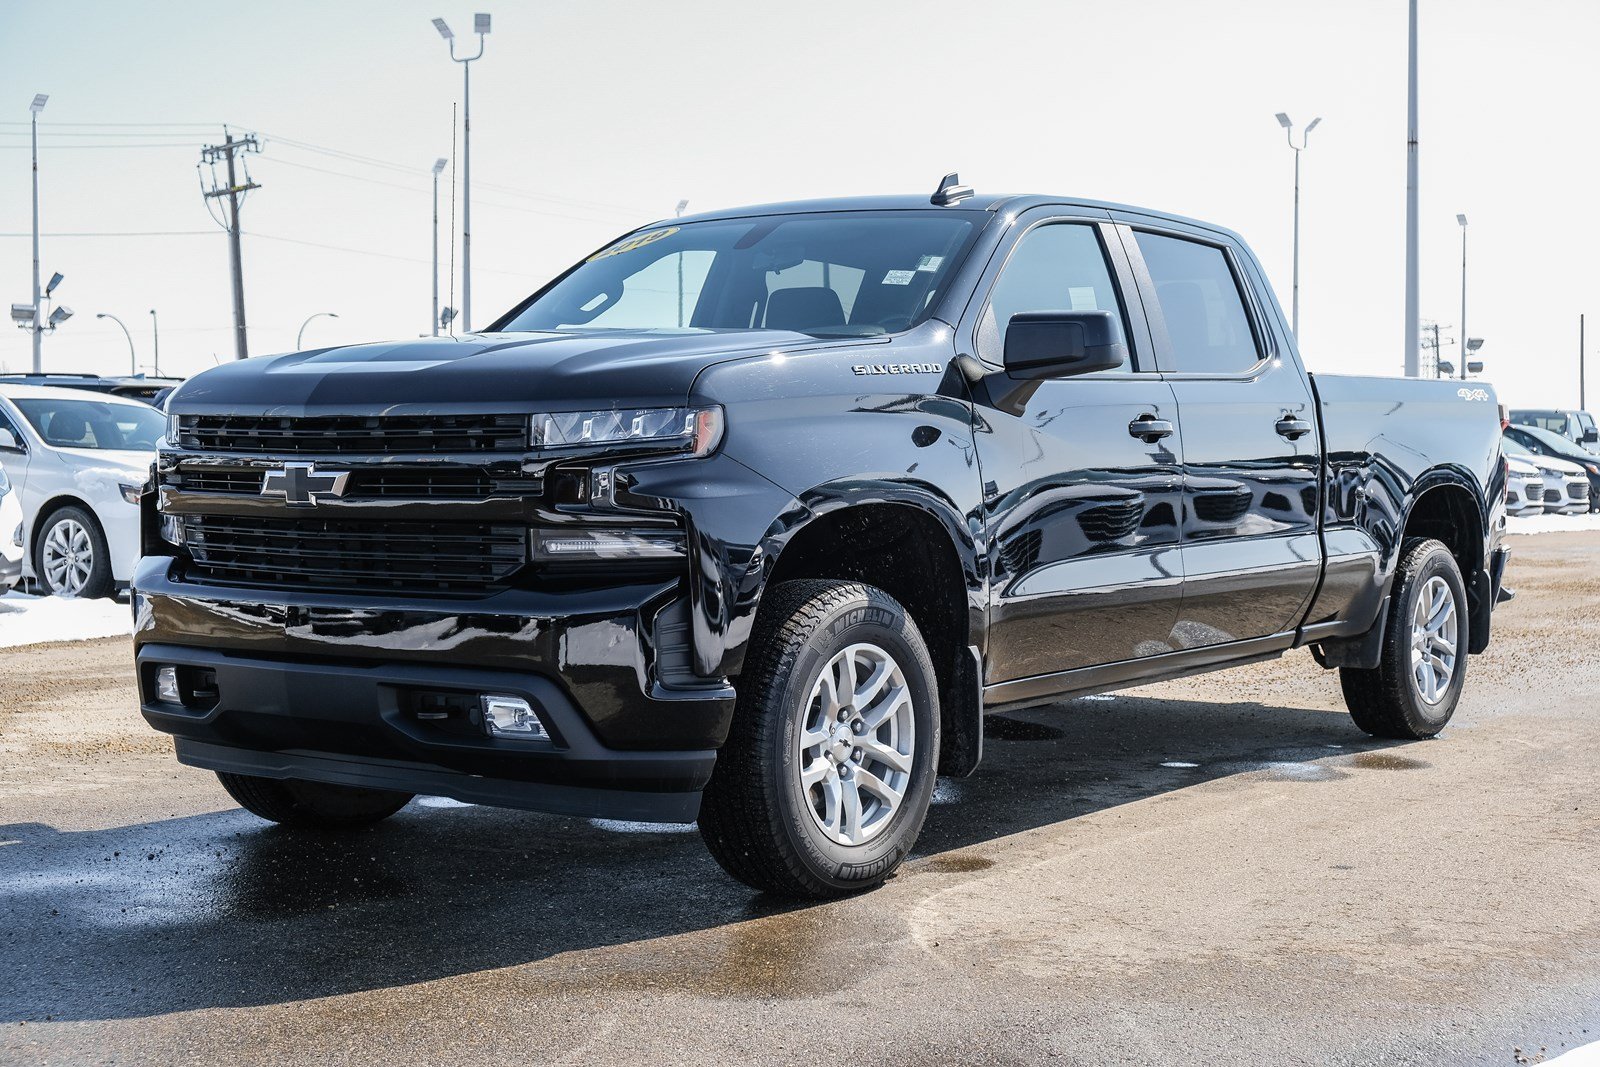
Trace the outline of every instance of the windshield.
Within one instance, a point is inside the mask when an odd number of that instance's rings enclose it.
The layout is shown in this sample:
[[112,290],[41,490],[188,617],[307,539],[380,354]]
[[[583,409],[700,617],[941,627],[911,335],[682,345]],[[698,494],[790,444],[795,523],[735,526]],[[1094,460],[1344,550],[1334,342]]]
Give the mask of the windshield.
[[900,332],[923,320],[977,231],[974,220],[945,210],[784,215],[667,226],[636,233],[598,252],[510,315],[496,330],[513,332],[573,329],[763,329],[793,331],[820,336],[866,336]]
[[17,399],[13,401],[47,445],[58,447],[112,450],[154,450],[165,429],[166,420],[160,412],[143,404],[105,402],[64,397]]
[[1507,455],[1523,458],[1530,458],[1535,457],[1535,453],[1511,437],[1507,436],[1502,439],[1502,452]]
[[1574,452],[1581,451],[1571,440],[1562,435],[1537,426],[1520,426],[1521,430],[1530,437],[1544,445],[1558,455],[1569,455]]

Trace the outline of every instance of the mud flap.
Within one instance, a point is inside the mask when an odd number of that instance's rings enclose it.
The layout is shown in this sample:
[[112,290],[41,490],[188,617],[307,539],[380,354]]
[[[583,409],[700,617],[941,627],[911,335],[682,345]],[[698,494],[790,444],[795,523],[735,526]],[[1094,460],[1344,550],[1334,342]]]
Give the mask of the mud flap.
[[1315,661],[1324,669],[1347,668],[1371,669],[1378,666],[1381,660],[1383,642],[1386,631],[1389,603],[1389,598],[1385,597],[1380,606],[1376,621],[1367,633],[1355,637],[1326,640],[1312,645],[1311,650]]
[[981,654],[976,646],[967,646],[968,656],[958,657],[958,665],[941,700],[943,713],[941,748],[938,769],[939,777],[968,778],[981,762],[983,742],[983,710]]

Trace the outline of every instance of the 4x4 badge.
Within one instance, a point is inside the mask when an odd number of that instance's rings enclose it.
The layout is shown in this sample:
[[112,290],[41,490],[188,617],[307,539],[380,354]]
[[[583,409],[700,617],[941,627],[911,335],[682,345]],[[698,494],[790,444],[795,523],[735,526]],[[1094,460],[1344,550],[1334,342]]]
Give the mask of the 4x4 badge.
[[350,472],[338,471],[318,471],[312,463],[286,463],[279,469],[266,471],[259,495],[266,497],[281,497],[290,507],[306,507],[315,506],[319,497],[341,497],[344,493]]

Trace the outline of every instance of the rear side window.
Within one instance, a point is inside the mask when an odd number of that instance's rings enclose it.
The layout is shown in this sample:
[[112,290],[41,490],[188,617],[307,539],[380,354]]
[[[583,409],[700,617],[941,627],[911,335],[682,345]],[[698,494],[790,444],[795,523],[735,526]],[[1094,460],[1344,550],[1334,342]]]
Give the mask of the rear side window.
[[[1102,310],[1113,312],[1119,324],[1125,322],[1122,306],[1114,287],[1103,248],[1094,227],[1084,224],[1060,223],[1043,225],[1025,234],[1008,259],[992,291],[989,304],[979,322],[977,341],[979,357],[995,365],[1003,364],[1004,334],[1012,316],[1021,312]],[[1122,370],[1130,369],[1125,361]]]
[[1147,232],[1136,232],[1136,241],[1153,282],[1171,346],[1173,369],[1179,373],[1212,374],[1236,374],[1248,371],[1262,358],[1237,281],[1223,249],[1195,241]]

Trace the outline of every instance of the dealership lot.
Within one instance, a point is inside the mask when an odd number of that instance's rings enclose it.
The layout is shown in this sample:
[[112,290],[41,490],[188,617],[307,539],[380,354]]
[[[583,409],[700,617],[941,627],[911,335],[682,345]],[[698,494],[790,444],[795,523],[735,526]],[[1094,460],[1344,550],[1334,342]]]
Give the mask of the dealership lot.
[[756,896],[724,877],[686,828],[643,828],[418,801],[393,821],[352,837],[296,837],[237,812],[209,775],[174,765],[168,739],[147,730],[133,709],[126,637],[4,649],[0,679],[0,1061],[21,1063],[554,1062],[656,1063],[697,1061],[1034,1062],[1513,1063],[1600,1039],[1600,842],[1593,778],[1600,761],[1599,538],[1588,532],[1516,537],[1509,581],[1521,595],[1496,615],[1497,643],[1473,664],[1462,709],[1439,741],[1378,743],[1357,732],[1341,709],[1336,681],[1299,652],[1275,663],[992,719],[985,762],[975,778],[943,785],[913,862],[881,891],[840,903],[798,907]]

